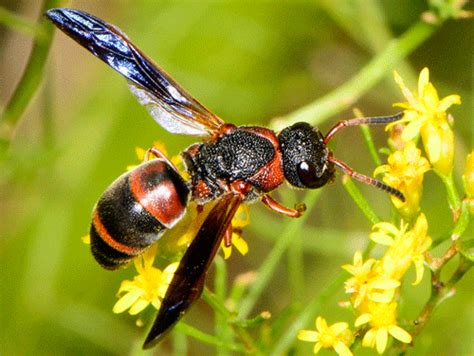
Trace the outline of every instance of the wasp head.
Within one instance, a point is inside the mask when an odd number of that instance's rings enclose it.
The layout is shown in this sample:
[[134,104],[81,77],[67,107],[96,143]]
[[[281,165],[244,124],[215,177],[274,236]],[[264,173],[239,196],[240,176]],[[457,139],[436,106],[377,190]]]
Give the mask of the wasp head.
[[328,160],[329,151],[323,141],[323,137],[321,132],[307,123],[301,122],[293,125],[282,130],[278,136],[282,153],[284,174],[288,182],[295,187],[304,188],[318,188],[325,185],[334,178],[334,164]]

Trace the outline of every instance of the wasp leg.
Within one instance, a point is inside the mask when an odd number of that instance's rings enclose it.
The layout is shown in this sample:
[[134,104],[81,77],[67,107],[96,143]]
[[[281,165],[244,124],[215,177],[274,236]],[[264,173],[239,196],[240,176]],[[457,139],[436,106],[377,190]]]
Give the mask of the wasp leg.
[[155,147],[150,147],[146,152],[144,158],[145,161],[149,161],[151,159],[150,156],[151,155],[155,156],[156,158],[164,160],[168,165],[174,169],[177,173],[181,175],[178,169],[164,153],[157,148]]
[[262,195],[262,201],[267,207],[276,212],[290,217],[300,217],[306,209],[306,207],[304,204],[300,204],[296,206],[296,209],[292,209],[284,206],[280,203],[267,194]]
[[225,247],[230,247],[232,244],[232,231],[233,233],[232,225],[229,225],[225,233],[224,238],[224,243]]

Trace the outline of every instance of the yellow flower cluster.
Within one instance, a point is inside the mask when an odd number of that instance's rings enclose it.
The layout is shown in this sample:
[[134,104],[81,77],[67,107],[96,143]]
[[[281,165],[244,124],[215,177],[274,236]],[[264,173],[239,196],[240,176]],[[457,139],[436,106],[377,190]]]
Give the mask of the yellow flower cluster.
[[300,330],[297,338],[303,341],[314,342],[316,343],[313,349],[314,354],[319,352],[321,348],[331,348],[342,356],[351,356],[352,354],[349,348],[353,341],[354,337],[353,333],[351,332],[347,323],[343,322],[339,322],[329,326],[324,318],[318,317],[316,320],[316,327],[317,331],[309,330]]
[[[395,80],[408,102],[394,104],[404,109],[404,118],[387,126],[392,130],[390,142],[394,151],[388,156],[388,163],[377,168],[374,173],[382,175],[385,183],[401,191],[406,199],[405,203],[394,197],[392,202],[399,212],[402,219],[398,227],[388,221],[374,224],[370,239],[376,243],[387,247],[381,259],[369,258],[364,261],[361,252],[356,252],[352,263],[341,267],[352,275],[345,283],[345,290],[350,296],[350,303],[356,315],[354,326],[358,330],[351,332],[346,323],[337,323],[329,328],[322,317],[317,318],[317,331],[302,330],[298,336],[300,340],[316,342],[314,353],[318,352],[321,348],[333,348],[339,355],[351,355],[350,348],[354,337],[362,336],[362,346],[374,348],[381,354],[386,350],[390,336],[403,343],[410,343],[413,337],[397,323],[397,306],[402,279],[411,265],[415,266],[416,276],[413,286],[420,283],[424,273],[425,256],[432,242],[428,234],[428,222],[420,207],[424,174],[433,167],[434,171],[443,178],[449,179],[453,168],[454,137],[449,123],[451,117],[445,112],[452,104],[460,104],[460,96],[450,95],[440,100],[436,90],[429,80],[429,72],[427,67],[420,72],[417,94],[412,93],[405,85],[401,77],[395,72]],[[466,169],[463,178],[467,197],[472,198],[474,191],[474,153],[467,157]],[[427,158],[423,157],[416,143],[420,135]],[[342,331],[354,336],[350,339],[342,335]]]
[[161,301],[165,295],[170,282],[178,266],[178,261],[169,265],[162,271],[153,265],[157,250],[156,244],[151,247],[142,255],[134,259],[134,264],[138,274],[133,280],[126,280],[122,282],[118,292],[120,297],[113,308],[113,313],[121,313],[128,309],[130,314],[135,315],[141,312],[150,304],[158,310],[161,305]]
[[344,265],[343,268],[353,276],[345,282],[345,292],[351,295],[351,302],[355,312],[358,316],[355,323],[356,328],[367,323],[370,327],[364,335],[362,345],[368,347],[375,347],[379,353],[383,353],[387,345],[388,334],[402,342],[407,343],[411,342],[411,337],[407,332],[397,325],[396,316],[397,306],[396,297],[398,296],[402,278],[412,263],[416,270],[416,279],[412,284],[417,285],[423,277],[424,254],[431,245],[431,239],[427,234],[428,226],[424,214],[420,214],[413,228],[408,231],[408,225],[402,223],[400,229],[387,222],[375,224],[370,237],[373,241],[388,247],[381,260],[369,259],[364,262],[360,252],[355,253],[353,265]]
[[[437,91],[429,80],[429,72],[428,68],[424,68],[421,72],[419,77],[417,93],[412,93],[405,85],[403,80],[398,73],[395,72],[395,79],[407,101],[398,103],[394,105],[404,109],[404,115],[403,119],[397,122],[406,124],[402,134],[402,139],[406,142],[414,140],[420,135],[422,139],[425,151],[431,164],[436,172],[441,175],[446,176],[450,175],[453,167],[454,145],[454,136],[449,123],[449,116],[445,111],[454,104],[461,104],[461,100],[459,95],[450,95],[440,100]],[[389,125],[390,129],[397,123]]]

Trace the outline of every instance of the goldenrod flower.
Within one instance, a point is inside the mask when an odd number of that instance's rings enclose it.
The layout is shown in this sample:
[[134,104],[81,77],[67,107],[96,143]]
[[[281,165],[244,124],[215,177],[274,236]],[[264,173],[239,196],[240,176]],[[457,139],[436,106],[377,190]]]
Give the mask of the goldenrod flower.
[[373,241],[383,245],[389,246],[381,260],[381,264],[377,266],[381,274],[396,280],[400,280],[406,272],[412,262],[416,270],[416,279],[413,283],[413,285],[419,284],[423,276],[425,258],[424,254],[430,246],[432,241],[427,234],[428,226],[426,218],[424,214],[420,214],[413,228],[407,231],[408,226],[402,223],[400,229],[391,224],[386,222],[375,224],[373,227],[374,232],[369,236]]
[[225,259],[231,258],[232,250],[233,245],[242,255],[246,255],[248,252],[248,245],[246,241],[242,238],[241,233],[242,228],[246,226],[250,223],[250,219],[249,208],[247,205],[241,205],[238,209],[232,221],[232,230],[233,228],[232,237],[232,246],[226,247],[224,241],[222,241],[221,246],[223,250]]
[[370,259],[363,263],[362,255],[359,250],[354,254],[353,265],[344,265],[341,267],[354,276],[345,282],[345,287],[346,293],[351,293],[351,301],[354,308],[358,308],[364,301],[369,300],[381,302],[390,302],[393,298],[395,289],[400,286],[400,282],[396,280],[379,273],[377,268],[378,260]]
[[389,334],[398,340],[404,343],[410,343],[412,339],[411,335],[402,328],[397,325],[396,316],[397,302],[387,303],[383,303],[369,302],[367,305],[367,313],[362,314],[355,320],[355,326],[357,327],[367,323],[372,327],[365,334],[362,342],[363,346],[373,348],[375,347],[378,353],[381,354],[385,351],[387,344]]
[[[413,94],[405,85],[403,80],[397,72],[394,73],[395,79],[407,101],[393,104],[404,109],[404,118],[396,123],[407,123],[401,137],[406,141],[412,140],[421,134],[426,153],[435,170],[440,174],[445,176],[449,175],[452,170],[454,149],[454,136],[448,122],[446,110],[454,104],[460,104],[461,100],[459,95],[450,95],[440,100],[437,92],[433,85],[429,80],[429,72],[428,68],[424,68],[421,72],[419,77],[417,94]],[[395,123],[388,126],[392,127]]]
[[120,313],[128,309],[131,315],[135,315],[141,312],[151,303],[156,309],[160,309],[161,301],[165,295],[170,282],[178,266],[178,262],[170,264],[162,271],[153,266],[157,248],[156,244],[151,247],[142,255],[134,259],[134,264],[138,274],[132,281],[126,280],[122,282],[117,295],[123,294],[113,307],[113,313]]
[[384,174],[383,181],[387,184],[399,190],[404,194],[406,201],[404,202],[391,195],[392,202],[404,218],[409,220],[418,214],[422,192],[424,174],[430,167],[428,162],[425,158],[421,156],[421,151],[417,148],[413,142],[408,142],[401,151],[396,151],[388,157],[388,164],[377,167],[373,175]]
[[324,318],[318,317],[316,320],[316,327],[317,331],[309,330],[300,330],[297,337],[303,341],[316,342],[313,351],[316,355],[320,350],[322,348],[333,348],[339,355],[346,356],[350,356],[352,353],[349,348],[353,341],[353,334],[350,330],[348,324],[344,322],[339,322],[329,326]]

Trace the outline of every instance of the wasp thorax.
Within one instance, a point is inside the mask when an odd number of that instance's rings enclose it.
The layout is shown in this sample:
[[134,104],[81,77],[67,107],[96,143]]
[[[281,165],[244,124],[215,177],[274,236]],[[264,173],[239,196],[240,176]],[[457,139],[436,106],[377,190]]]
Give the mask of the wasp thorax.
[[302,188],[318,188],[324,185],[334,177],[334,166],[328,159],[329,152],[324,143],[322,133],[307,123],[300,122],[282,130],[278,136],[280,144],[283,160],[284,176],[291,185]]

